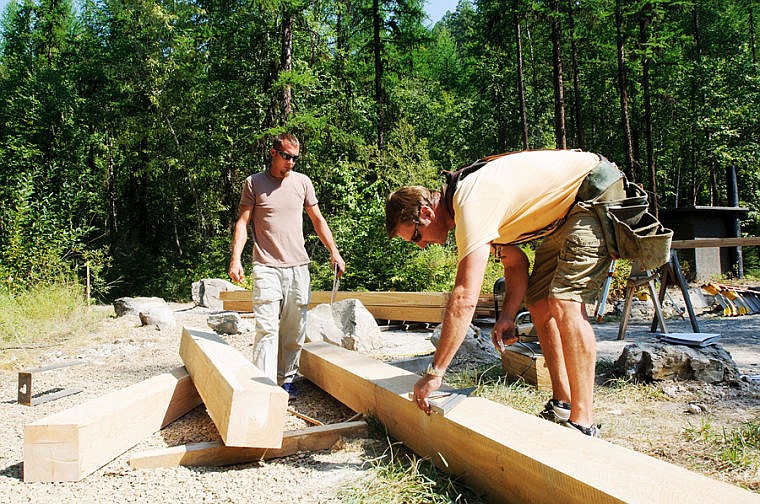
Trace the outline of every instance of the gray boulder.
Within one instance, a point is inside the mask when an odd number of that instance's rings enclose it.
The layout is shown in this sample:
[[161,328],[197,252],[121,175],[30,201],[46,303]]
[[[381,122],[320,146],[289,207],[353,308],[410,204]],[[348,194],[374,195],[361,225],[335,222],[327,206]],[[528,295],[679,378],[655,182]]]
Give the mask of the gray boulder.
[[140,311],[138,315],[143,326],[153,326],[160,331],[173,331],[176,327],[176,320],[173,313],[169,308],[163,309],[159,307],[148,308],[146,311]]
[[661,343],[635,343],[626,346],[614,366],[614,372],[619,375],[641,381],[666,380],[696,380],[708,383],[737,383],[740,377],[738,368],[728,352],[719,345],[715,344],[704,347],[693,347]]
[[223,312],[212,313],[208,315],[207,322],[208,326],[218,334],[236,334],[253,331],[253,326],[247,321],[243,320],[241,316],[236,312],[230,311],[221,311]]
[[192,284],[192,298],[194,303],[198,306],[206,307],[212,310],[224,310],[223,302],[220,298],[220,293],[223,292],[239,290],[246,290],[226,280],[215,278],[206,278]]
[[114,300],[113,305],[115,313],[117,317],[133,314],[137,315],[141,312],[160,311],[170,311],[169,307],[164,299],[156,297],[124,297]]
[[380,330],[374,317],[358,299],[346,299],[335,303],[318,305],[309,311],[307,315],[306,334],[306,341],[327,341],[350,350],[366,352],[378,347],[380,340]]

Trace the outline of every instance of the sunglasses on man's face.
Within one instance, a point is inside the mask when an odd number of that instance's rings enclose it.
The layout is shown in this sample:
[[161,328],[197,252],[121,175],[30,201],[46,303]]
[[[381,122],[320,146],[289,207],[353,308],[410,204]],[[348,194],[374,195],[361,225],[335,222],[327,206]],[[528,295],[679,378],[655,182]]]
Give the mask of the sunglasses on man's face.
[[275,150],[285,161],[289,161],[291,160],[294,162],[296,162],[300,156],[299,154],[293,155],[287,153],[279,150]]

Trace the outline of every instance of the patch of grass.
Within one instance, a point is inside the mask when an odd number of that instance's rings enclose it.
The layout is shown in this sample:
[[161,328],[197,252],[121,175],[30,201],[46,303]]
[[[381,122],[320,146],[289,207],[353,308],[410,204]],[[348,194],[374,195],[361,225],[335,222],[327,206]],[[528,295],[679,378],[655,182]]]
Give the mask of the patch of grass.
[[57,343],[88,334],[95,324],[105,316],[102,311],[98,312],[89,308],[85,302],[82,285],[70,283],[60,283],[53,285],[39,285],[18,293],[0,292],[0,343],[4,348],[13,347],[23,348],[27,346]]
[[757,475],[760,471],[760,421],[756,420],[742,423],[731,429],[714,427],[710,421],[703,419],[699,426],[690,426],[683,430],[683,435],[689,443],[698,445],[694,451],[699,453],[699,463],[708,473],[718,471],[722,473],[730,472],[736,474],[732,479],[736,480],[741,484],[745,479],[747,488],[755,490],[760,489],[760,483],[757,479]]
[[475,369],[452,373],[447,379],[447,383],[455,388],[478,387],[473,394],[527,413],[534,414],[541,409],[551,395],[549,391],[540,391],[535,387],[524,382],[511,380],[504,376],[500,361],[490,366],[482,366]]
[[388,440],[388,446],[384,452],[370,461],[373,469],[371,476],[341,489],[338,494],[342,502],[353,504],[427,504],[460,503],[479,503],[484,502],[467,487],[450,475],[439,470],[428,460],[418,457],[400,443],[395,443]]

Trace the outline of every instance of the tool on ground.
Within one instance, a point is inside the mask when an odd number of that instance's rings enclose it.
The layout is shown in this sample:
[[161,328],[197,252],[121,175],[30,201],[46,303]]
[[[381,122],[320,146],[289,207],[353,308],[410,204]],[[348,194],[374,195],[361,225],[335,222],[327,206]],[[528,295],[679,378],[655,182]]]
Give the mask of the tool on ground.
[[339,288],[340,280],[338,273],[338,266],[337,262],[333,264],[333,283],[330,301],[330,305],[332,306]]
[[27,406],[33,406],[82,392],[82,390],[73,388],[65,389],[60,387],[56,387],[43,392],[33,393],[32,389],[33,377],[37,377],[41,374],[73,366],[80,365],[87,361],[69,361],[38,368],[18,372],[18,403]]
[[[464,388],[447,390],[439,390],[429,395],[428,400],[431,408],[431,412],[444,416],[471,394],[478,387],[468,387]],[[413,393],[411,392],[407,394],[410,399],[413,399]]]

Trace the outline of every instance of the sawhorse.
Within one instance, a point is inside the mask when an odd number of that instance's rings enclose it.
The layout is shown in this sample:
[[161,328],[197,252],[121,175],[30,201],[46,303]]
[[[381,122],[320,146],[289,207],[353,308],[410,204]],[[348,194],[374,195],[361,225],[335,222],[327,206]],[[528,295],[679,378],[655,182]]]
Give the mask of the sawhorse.
[[657,275],[650,270],[641,270],[638,261],[633,261],[630,275],[626,285],[626,294],[624,307],[621,317],[617,340],[624,340],[629,318],[634,294],[642,284],[647,286],[656,312],[651,325],[650,332],[656,332],[658,324],[661,328],[663,333],[668,333],[662,309],[662,303],[667,292],[667,285],[671,283],[678,286],[681,291],[693,331],[697,333],[701,332],[693,308],[688,291],[688,287],[682,273],[675,250],[671,252],[669,261],[663,265],[659,293],[655,295],[655,279]]

